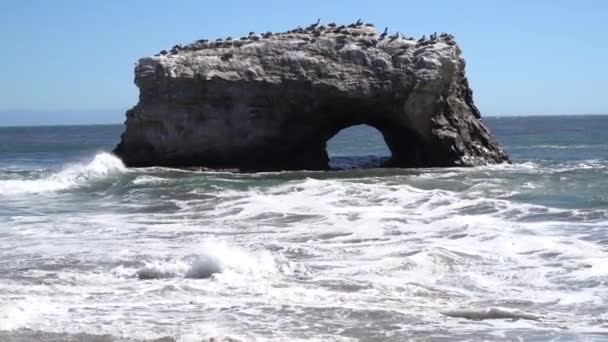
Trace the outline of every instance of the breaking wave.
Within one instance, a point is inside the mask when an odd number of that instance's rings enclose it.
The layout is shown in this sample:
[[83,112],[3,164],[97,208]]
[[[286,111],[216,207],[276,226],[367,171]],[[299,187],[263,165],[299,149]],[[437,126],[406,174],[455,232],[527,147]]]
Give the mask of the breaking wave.
[[97,154],[89,163],[80,163],[71,165],[56,173],[38,179],[0,180],[0,195],[8,195],[34,193],[39,193],[63,190],[83,185],[91,181],[102,179],[110,175],[123,173],[127,172],[127,169],[120,159],[109,153],[104,152]]
[[246,251],[240,248],[229,246],[223,243],[209,243],[202,244],[201,253],[197,255],[178,260],[170,259],[147,261],[144,266],[138,269],[135,274],[138,278],[144,280],[180,277],[192,279],[207,279],[216,274],[226,272],[247,275],[268,275],[291,268],[283,257],[276,257],[269,253],[264,251],[252,253]]

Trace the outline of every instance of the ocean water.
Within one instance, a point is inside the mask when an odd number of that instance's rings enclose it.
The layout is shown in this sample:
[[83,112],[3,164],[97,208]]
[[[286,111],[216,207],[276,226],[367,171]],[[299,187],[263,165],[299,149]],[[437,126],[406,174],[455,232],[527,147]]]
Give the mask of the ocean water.
[[328,146],[336,171],[239,174],[160,168],[129,169],[108,152],[118,141],[122,126],[0,128],[0,341],[129,341],[133,340],[192,341],[480,341],[608,341],[608,116],[575,117],[529,117],[484,119],[513,158],[513,164],[471,168],[427,169],[349,169],[354,165],[368,165],[389,153],[377,133],[358,126],[342,133]]

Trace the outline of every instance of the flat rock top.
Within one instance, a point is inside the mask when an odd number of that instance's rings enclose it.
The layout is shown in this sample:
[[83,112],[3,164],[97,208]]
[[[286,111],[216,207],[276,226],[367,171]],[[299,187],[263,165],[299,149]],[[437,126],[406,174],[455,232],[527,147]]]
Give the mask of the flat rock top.
[[452,36],[447,34],[431,35],[431,39],[414,40],[399,34],[387,35],[378,35],[375,27],[360,25],[352,27],[295,29],[284,33],[268,33],[261,35],[252,34],[246,37],[210,42],[206,40],[200,40],[186,46],[176,45],[168,52],[164,50],[156,56],[143,58],[139,61],[136,71],[137,78],[141,79],[152,76],[156,77],[160,66],[163,76],[171,78],[186,78],[263,81],[268,82],[280,82],[285,79],[338,81],[342,82],[355,77],[359,79],[376,78],[387,79],[389,74],[395,71],[403,74],[403,68],[411,70],[419,78],[434,78],[440,73],[440,69],[447,63],[459,62],[460,50],[454,41]]

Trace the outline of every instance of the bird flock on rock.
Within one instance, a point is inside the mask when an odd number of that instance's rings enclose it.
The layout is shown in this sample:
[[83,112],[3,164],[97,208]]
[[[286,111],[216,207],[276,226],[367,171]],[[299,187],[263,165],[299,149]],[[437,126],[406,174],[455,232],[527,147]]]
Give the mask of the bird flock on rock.
[[[268,31],[259,35],[254,32],[249,32],[249,34],[238,39],[234,39],[231,37],[219,38],[214,41],[206,39],[200,39],[191,44],[184,46],[181,44],[174,45],[169,51],[165,50],[160,51],[156,56],[165,55],[173,55],[177,54],[181,51],[191,51],[214,47],[230,47],[234,46],[238,47],[247,42],[252,42],[270,38],[273,36],[295,34],[311,34],[315,37],[319,37],[322,33],[347,34],[355,37],[366,36],[376,38],[376,34],[368,31],[355,29],[366,27],[375,27],[370,23],[365,23],[360,19],[353,23],[348,25],[338,25],[332,22],[322,26],[320,17],[316,22],[304,28],[300,26],[294,29],[285,32],[275,33]],[[416,43],[421,46],[432,44],[441,39],[451,46],[455,44],[453,35],[442,33],[438,36],[436,32],[430,35],[428,40],[424,34]],[[397,32],[389,36],[388,26],[382,33],[377,37],[378,41],[388,40],[390,42],[400,39],[414,41],[414,38],[405,36],[401,33]]]

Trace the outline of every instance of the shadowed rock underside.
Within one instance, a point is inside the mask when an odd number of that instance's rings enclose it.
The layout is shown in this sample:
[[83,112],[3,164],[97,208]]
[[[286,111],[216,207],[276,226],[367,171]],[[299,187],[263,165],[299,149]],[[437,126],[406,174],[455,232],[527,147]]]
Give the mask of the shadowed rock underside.
[[278,34],[250,35],[241,39],[210,42],[201,40],[183,47],[178,45],[168,52],[139,60],[135,70],[135,82],[140,91],[139,103],[127,112],[126,129],[115,152],[128,166],[156,166],[226,168],[254,171],[301,169],[321,170],[330,167],[325,143],[341,130],[353,125],[366,124],[381,131],[392,155],[388,166],[403,167],[470,166],[507,162],[508,157],[482,122],[465,75],[465,64],[458,46],[449,34],[433,35],[432,39],[415,41],[402,35],[378,36],[373,26],[352,25],[348,27],[298,29]]

